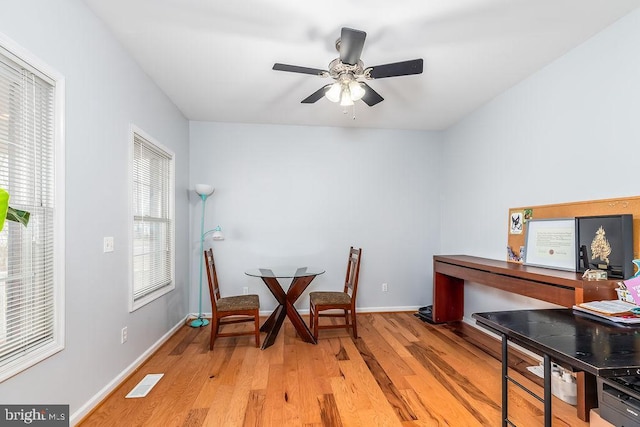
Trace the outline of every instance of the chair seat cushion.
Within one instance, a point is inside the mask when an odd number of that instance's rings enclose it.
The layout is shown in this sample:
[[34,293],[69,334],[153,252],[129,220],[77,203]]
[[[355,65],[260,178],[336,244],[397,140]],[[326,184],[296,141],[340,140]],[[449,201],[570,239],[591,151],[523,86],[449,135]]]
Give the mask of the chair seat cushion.
[[309,294],[311,302],[315,305],[347,305],[351,304],[351,298],[347,293],[343,292],[338,292],[322,291],[320,292],[312,292]]
[[223,311],[249,310],[254,309],[259,309],[259,295],[242,295],[240,296],[234,296],[221,298],[218,300],[216,305],[218,310]]

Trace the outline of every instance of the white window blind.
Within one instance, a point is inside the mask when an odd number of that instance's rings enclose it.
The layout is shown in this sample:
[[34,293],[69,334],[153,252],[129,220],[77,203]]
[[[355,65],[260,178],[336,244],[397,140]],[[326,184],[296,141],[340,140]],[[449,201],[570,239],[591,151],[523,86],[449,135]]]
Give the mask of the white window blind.
[[0,46],[0,186],[10,193],[10,207],[31,212],[28,227],[8,220],[0,234],[0,381],[62,349],[61,296],[55,281],[56,275],[54,257],[55,168],[55,82]]
[[132,310],[152,300],[174,288],[174,232],[173,209],[174,197],[173,154],[165,150],[134,129],[133,134],[134,153],[133,158],[133,250]]

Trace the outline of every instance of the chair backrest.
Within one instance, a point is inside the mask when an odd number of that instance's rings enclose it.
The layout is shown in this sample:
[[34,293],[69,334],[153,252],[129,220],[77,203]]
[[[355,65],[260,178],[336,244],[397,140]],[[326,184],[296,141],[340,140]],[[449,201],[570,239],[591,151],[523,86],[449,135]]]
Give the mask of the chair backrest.
[[362,252],[361,248],[354,249],[352,246],[350,249],[346,275],[345,281],[344,292],[348,293],[351,297],[354,302],[357,290],[359,274]]
[[206,268],[209,287],[212,309],[215,314],[217,308],[216,302],[220,297],[220,293],[217,276],[213,254],[212,248],[204,251],[204,256]]

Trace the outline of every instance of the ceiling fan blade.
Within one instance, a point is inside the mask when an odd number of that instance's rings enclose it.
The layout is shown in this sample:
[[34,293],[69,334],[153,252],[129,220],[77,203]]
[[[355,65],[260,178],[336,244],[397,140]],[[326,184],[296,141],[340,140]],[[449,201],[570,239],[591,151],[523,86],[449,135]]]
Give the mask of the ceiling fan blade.
[[360,99],[364,102],[369,106],[373,106],[380,102],[384,100],[384,98],[374,90],[370,86],[363,82],[359,83],[364,86],[365,92],[364,96]]
[[319,69],[297,66],[278,63],[275,63],[272,69],[279,71],[284,71],[298,73],[308,74],[321,76],[328,73],[328,71]]
[[366,32],[344,27],[346,28],[342,28],[340,42],[340,59],[343,63],[352,65],[357,64],[360,59],[361,53],[362,52],[366,36]]
[[306,98],[301,101],[301,103],[306,103],[308,104],[317,102],[320,99],[325,96],[326,90],[331,86],[330,84],[324,86]]
[[370,67],[369,76],[374,79],[408,75],[421,74],[423,71],[423,59],[416,59],[407,61],[381,65]]

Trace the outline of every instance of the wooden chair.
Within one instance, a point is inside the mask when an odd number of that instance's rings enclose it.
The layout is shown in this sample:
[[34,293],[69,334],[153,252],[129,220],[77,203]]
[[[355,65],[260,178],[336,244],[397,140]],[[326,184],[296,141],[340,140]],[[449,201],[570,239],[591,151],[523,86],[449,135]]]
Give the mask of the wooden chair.
[[[318,340],[318,330],[323,329],[344,328],[348,330],[352,329],[354,338],[358,337],[357,332],[356,309],[356,297],[362,250],[351,247],[350,249],[344,288],[343,292],[337,292],[323,291],[310,293],[310,320],[314,338]],[[344,324],[337,324],[319,325],[319,317],[344,317]],[[341,313],[320,313],[323,311],[336,309],[344,311]]]
[[[204,251],[205,262],[206,266],[212,309],[211,336],[210,341],[210,350],[213,350],[214,343],[217,337],[225,337],[245,335],[255,335],[255,344],[257,348],[260,344],[259,305],[259,295],[249,295],[233,296],[221,298],[213,255],[212,248]],[[255,326],[255,330],[236,332],[219,333],[220,326],[243,322],[254,322]]]

